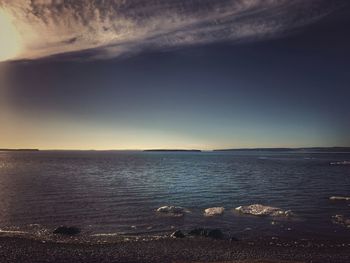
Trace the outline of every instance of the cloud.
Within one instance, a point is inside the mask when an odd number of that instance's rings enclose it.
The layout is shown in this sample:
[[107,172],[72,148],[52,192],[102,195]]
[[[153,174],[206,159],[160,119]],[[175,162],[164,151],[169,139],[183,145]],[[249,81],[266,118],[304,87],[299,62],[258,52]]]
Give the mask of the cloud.
[[164,49],[181,46],[203,44],[224,41],[253,41],[277,36],[292,29],[298,28],[318,20],[332,10],[337,5],[325,0],[214,0],[99,0],[0,0],[0,8],[12,17],[12,23],[16,27],[21,38],[22,51],[15,57],[19,59],[33,59],[60,54],[90,50],[94,51],[94,57],[105,58],[115,57],[132,52],[138,52],[145,49]]

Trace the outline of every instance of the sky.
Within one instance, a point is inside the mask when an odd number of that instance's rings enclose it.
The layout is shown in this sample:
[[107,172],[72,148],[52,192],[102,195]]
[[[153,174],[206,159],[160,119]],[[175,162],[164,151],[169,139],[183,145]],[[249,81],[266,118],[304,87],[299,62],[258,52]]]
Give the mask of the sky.
[[346,0],[331,1],[321,0],[300,1],[278,0],[119,0],[103,1],[81,0],[0,0],[0,148],[81,149],[134,149],[167,148],[199,149],[279,147],[350,146],[350,31],[350,3]]

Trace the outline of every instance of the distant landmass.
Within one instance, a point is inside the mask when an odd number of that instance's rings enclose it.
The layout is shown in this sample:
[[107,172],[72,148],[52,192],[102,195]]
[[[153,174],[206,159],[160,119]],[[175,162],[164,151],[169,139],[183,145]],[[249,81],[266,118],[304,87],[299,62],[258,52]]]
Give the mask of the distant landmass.
[[151,149],[147,150],[144,150],[144,152],[201,152],[201,150],[193,149],[188,150],[180,149]]
[[288,152],[292,151],[295,152],[311,152],[309,151],[316,152],[350,152],[350,147],[305,147],[301,148],[247,148],[227,149],[217,149],[212,151],[269,151],[284,152],[282,151]]
[[1,149],[0,147],[0,151],[39,151],[39,149]]
[[[231,152],[244,151],[248,152],[250,151],[273,152],[350,152],[350,147],[303,147],[301,148],[240,148],[218,149],[211,150],[214,152]],[[145,152],[202,152],[202,150],[196,149],[147,149],[141,151]],[[41,151],[38,149],[14,149],[0,148],[0,151],[19,152],[32,152]],[[68,151],[66,150],[54,150],[57,151]],[[108,150],[111,151],[121,151],[119,150]],[[88,150],[91,151],[96,151],[94,150]]]

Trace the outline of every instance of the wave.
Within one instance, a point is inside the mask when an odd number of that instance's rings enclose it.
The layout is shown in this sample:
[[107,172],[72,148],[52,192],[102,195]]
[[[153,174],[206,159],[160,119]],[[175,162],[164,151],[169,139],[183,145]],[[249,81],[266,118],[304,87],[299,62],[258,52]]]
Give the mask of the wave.
[[350,165],[350,161],[339,161],[337,162],[331,162],[330,165]]

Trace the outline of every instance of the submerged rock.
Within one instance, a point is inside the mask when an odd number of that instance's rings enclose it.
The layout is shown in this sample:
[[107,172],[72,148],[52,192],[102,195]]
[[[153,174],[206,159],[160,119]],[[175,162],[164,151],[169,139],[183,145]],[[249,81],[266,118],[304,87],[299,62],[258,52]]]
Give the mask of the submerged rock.
[[203,228],[196,228],[188,232],[188,235],[194,236],[198,236],[202,235],[202,234],[204,230]]
[[172,215],[180,216],[184,214],[186,212],[184,208],[176,206],[163,206],[159,208],[156,211],[160,213]]
[[204,215],[207,216],[213,216],[222,215],[224,212],[225,208],[223,207],[211,207],[213,208],[208,208],[204,210]]
[[336,215],[332,217],[332,219],[333,223],[342,225],[346,227],[350,228],[350,219],[345,217],[346,216],[340,215]]
[[221,239],[225,236],[224,235],[220,229],[208,229],[200,228],[196,228],[192,230],[188,233],[188,235],[193,236],[199,236],[212,238],[217,239]]
[[79,228],[75,227],[73,227],[61,226],[57,228],[52,232],[55,234],[67,235],[71,236],[79,234],[82,231]]
[[350,197],[336,196],[331,196],[329,199],[333,201],[350,201]]
[[289,210],[285,211],[281,209],[276,207],[266,206],[259,204],[252,204],[254,205],[244,206],[240,206],[234,209],[237,211],[244,214],[248,214],[258,216],[271,216],[275,217],[284,216],[291,216],[292,214],[293,213]]
[[183,238],[186,236],[179,230],[176,231],[171,234],[172,239],[173,238]]
[[224,235],[223,234],[221,230],[219,229],[211,229],[213,230],[209,230],[207,233],[207,237],[213,238],[216,239],[222,239]]

